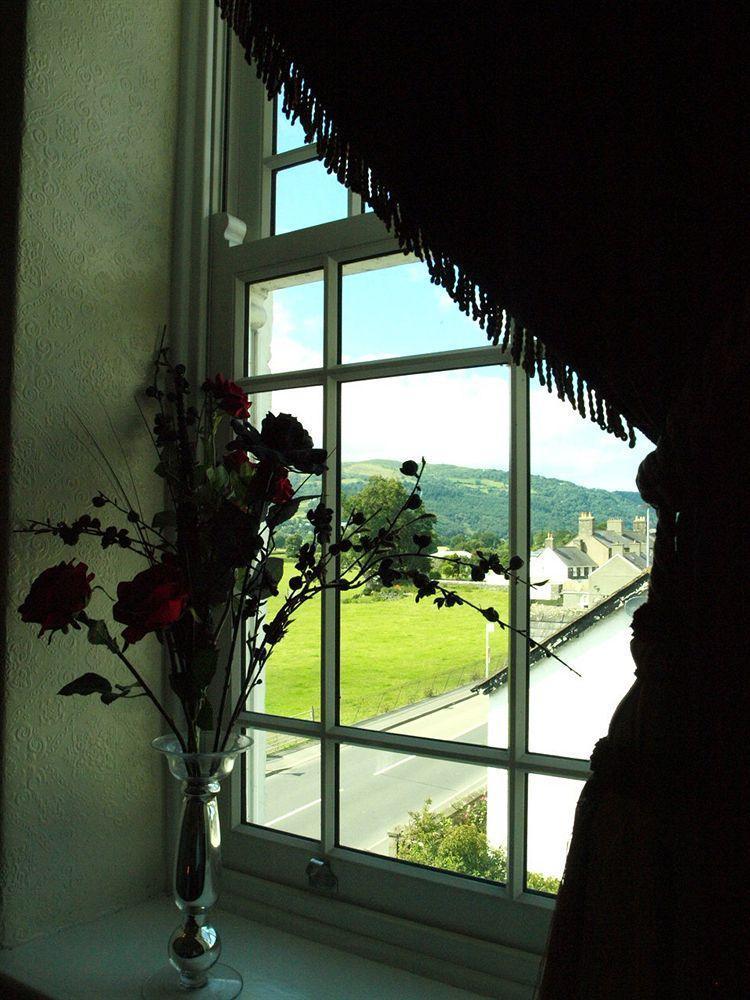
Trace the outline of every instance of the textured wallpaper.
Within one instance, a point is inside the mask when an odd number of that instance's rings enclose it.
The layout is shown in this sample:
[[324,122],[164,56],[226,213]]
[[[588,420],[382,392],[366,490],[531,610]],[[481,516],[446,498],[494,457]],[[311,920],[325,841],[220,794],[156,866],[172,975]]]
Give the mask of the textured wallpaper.
[[[159,494],[149,473],[155,463],[131,396],[144,382],[159,326],[167,321],[179,37],[180,0],[29,0],[26,111],[22,163],[18,297],[12,404],[11,519],[74,516],[85,511],[94,492],[111,488],[107,476],[76,428],[74,411],[82,417],[128,484],[125,461],[108,422],[107,413],[121,440],[145,509],[159,510]],[[12,535],[8,543],[10,601],[7,616],[0,876],[3,894],[1,938],[4,947],[162,891],[165,882],[163,805],[164,763],[147,744],[161,729],[159,717],[144,698],[105,707],[96,699],[57,697],[56,690],[85,670],[97,670],[115,682],[129,679],[100,647],[89,647],[82,635],[55,636],[50,646],[36,638],[35,627],[21,623],[15,610],[38,571],[74,554],[59,542]],[[80,554],[108,590],[143,567],[130,553],[92,546]],[[158,644],[146,638],[134,657],[148,678],[160,686]],[[107,607],[96,594],[89,613]]]

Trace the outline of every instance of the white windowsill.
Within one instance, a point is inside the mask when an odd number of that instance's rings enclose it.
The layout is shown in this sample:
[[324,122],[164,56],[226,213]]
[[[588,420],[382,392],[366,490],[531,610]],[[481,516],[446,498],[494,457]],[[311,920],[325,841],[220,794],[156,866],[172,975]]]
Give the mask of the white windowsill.
[[[170,899],[159,897],[82,925],[43,937],[11,950],[0,952],[0,996],[13,997],[13,985],[3,983],[3,975],[24,985],[42,1000],[138,1000],[143,982],[166,961],[166,943],[179,918]],[[240,997],[258,1000],[404,1000],[477,1000],[480,994],[469,992],[259,923],[225,911],[215,911],[215,922],[223,941],[222,961],[238,969],[246,982]]]

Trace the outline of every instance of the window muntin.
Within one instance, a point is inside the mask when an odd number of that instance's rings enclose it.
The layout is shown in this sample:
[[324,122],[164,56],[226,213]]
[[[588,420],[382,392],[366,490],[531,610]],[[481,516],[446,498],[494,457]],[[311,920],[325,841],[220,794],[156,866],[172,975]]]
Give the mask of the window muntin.
[[[439,908],[444,927],[541,951],[546,937],[550,898],[536,891],[527,876],[527,824],[532,808],[544,815],[544,785],[532,786],[532,799],[527,796],[528,779],[539,776],[579,781],[587,776],[587,764],[580,759],[530,751],[528,746],[529,708],[525,641],[514,638],[510,641],[511,668],[496,689],[504,691],[506,714],[501,727],[509,732],[508,747],[450,742],[444,738],[340,725],[335,684],[339,669],[337,646],[340,622],[334,603],[327,601],[323,608],[320,721],[301,714],[294,719],[261,712],[248,714],[245,722],[285,740],[318,740],[321,748],[320,838],[315,848],[329,856],[347,898],[429,923]],[[349,193],[347,218],[290,232],[278,239],[262,239],[272,232],[272,173],[314,159],[314,146],[275,150],[268,139],[273,110],[267,104],[261,137],[258,173],[240,191],[239,201],[227,204],[247,222],[249,235],[244,246],[229,248],[218,242],[214,265],[216,283],[213,350],[223,361],[223,370],[253,374],[253,388],[262,391],[317,385],[323,390],[326,441],[335,441],[339,427],[342,391],[349,382],[508,362],[477,330],[473,348],[471,338],[411,358],[403,345],[395,351],[342,352],[342,266],[358,274],[363,260],[376,262],[398,248],[370,213],[363,215],[361,201]],[[335,795],[339,776],[338,756],[342,747],[371,748],[406,755],[431,753],[444,760],[502,770],[507,777],[508,877],[505,885],[466,878],[340,845]],[[325,271],[323,367],[257,375],[247,364],[246,306],[241,305],[248,285],[317,269]],[[235,795],[232,814],[233,830],[224,843],[227,866],[276,878],[279,865],[304,885],[304,869],[311,852],[310,841],[267,827],[255,826]],[[509,369],[512,413],[508,477],[511,551],[524,555],[529,537],[528,424],[528,383],[521,370]],[[515,588],[510,613],[516,626],[526,628],[528,601],[523,589]],[[328,504],[339,503],[339,455],[334,455],[325,490]],[[621,444],[591,428],[599,443],[622,449]],[[243,190],[262,193],[264,198],[244,198]],[[419,879],[419,893],[410,892],[411,879]],[[450,890],[450,914],[446,913],[445,892]],[[259,837],[265,848],[260,852],[253,847]],[[562,820],[557,837],[566,839]]]
[[256,283],[248,287],[247,375],[274,373],[320,367],[323,359],[323,274],[321,269],[307,273],[298,274]]
[[300,837],[304,837],[314,842],[319,839],[320,819],[320,778],[321,756],[320,741],[312,738],[300,738],[293,735],[271,732],[256,728],[249,728],[244,731],[254,740],[248,753],[251,759],[251,766],[244,769],[245,780],[243,789],[244,805],[243,811],[247,822]]
[[299,120],[293,123],[282,111],[283,100],[279,99],[274,104],[274,128],[273,153],[282,153],[308,145],[306,141],[305,135]]
[[[288,635],[275,649],[263,671],[263,682],[252,690],[248,703],[248,710],[281,716],[320,721],[321,619],[322,607],[319,595],[305,604],[296,614],[294,624]],[[315,447],[323,445],[323,394],[321,386],[298,387],[250,394],[252,419],[259,427],[266,412],[287,412],[296,416],[312,436]],[[302,490],[313,498],[303,502],[294,517],[282,525],[277,535],[277,554],[284,559],[284,572],[277,595],[269,598],[265,606],[265,615],[271,618],[283,600],[286,582],[294,573],[293,566],[294,556],[289,549],[310,540],[313,534],[305,513],[319,500],[319,480],[311,481],[309,489]],[[293,486],[301,484],[305,477],[292,473]]]
[[479,325],[460,312],[444,290],[431,282],[427,267],[423,262],[404,258],[401,253],[372,261],[359,261],[342,267],[341,298],[342,322],[342,359],[345,363],[375,360],[379,358],[422,354],[486,345],[486,335]]
[[526,885],[526,889],[551,895],[555,894],[562,876],[571,836],[576,806],[583,786],[582,781],[539,774],[530,773],[527,778]]
[[328,173],[318,160],[311,161],[275,170],[273,174],[274,194],[273,233],[279,235],[343,218],[348,215],[348,198],[346,189],[342,188],[334,176]]
[[344,847],[499,883],[507,882],[507,773],[504,769],[453,761],[444,758],[344,745],[339,750],[339,843]]
[[[397,470],[402,459],[425,452],[428,464],[422,483],[423,508],[414,514],[435,514],[435,521],[422,520],[402,532],[408,540],[415,530],[432,531],[438,571],[461,596],[476,605],[495,607],[505,622],[509,617],[509,585],[501,576],[480,584],[455,577],[463,572],[451,558],[466,558],[465,543],[480,522],[494,548],[508,552],[509,517],[507,480],[480,466],[507,469],[509,454],[510,390],[508,366],[485,366],[349,382],[341,387],[340,448],[343,515],[359,501],[367,515],[396,499],[403,488]],[[454,741],[507,746],[507,728],[497,716],[507,717],[507,706],[490,709],[490,701],[475,690],[477,682],[508,665],[507,632],[491,626],[469,606],[440,610],[429,602],[415,604],[412,591],[400,586],[342,595],[340,610],[340,720],[345,724]],[[481,523],[477,508],[478,497],[484,503]],[[483,429],[481,446],[476,440],[478,425]]]

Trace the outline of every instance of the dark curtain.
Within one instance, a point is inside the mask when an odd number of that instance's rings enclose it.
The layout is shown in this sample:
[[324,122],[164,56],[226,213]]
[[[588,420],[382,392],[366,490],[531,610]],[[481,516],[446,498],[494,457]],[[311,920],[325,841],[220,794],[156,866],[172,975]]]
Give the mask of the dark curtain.
[[287,101],[338,177],[366,196],[407,247],[423,254],[434,276],[464,308],[486,322],[490,337],[503,339],[502,309],[516,320],[512,347],[528,369],[550,369],[555,389],[607,429],[624,436],[618,413],[656,441],[670,404],[722,312],[735,307],[748,262],[747,32],[742,4],[570,2],[565,3],[305,2],[277,0],[217,0],[274,94],[284,85]]
[[649,598],[632,623],[636,679],[591,757],[592,777],[582,792],[539,990],[542,1000],[696,1000],[750,997],[748,874],[750,763],[750,688],[745,640],[748,588],[748,374],[748,94],[746,5],[710,3],[419,3],[295,3],[278,0],[217,0],[272,94],[280,92],[337,178],[365,196],[407,250],[417,252],[460,307],[483,323],[491,340],[509,345],[516,361],[606,430],[626,438],[635,426],[659,445],[640,467],[638,489],[660,514]]

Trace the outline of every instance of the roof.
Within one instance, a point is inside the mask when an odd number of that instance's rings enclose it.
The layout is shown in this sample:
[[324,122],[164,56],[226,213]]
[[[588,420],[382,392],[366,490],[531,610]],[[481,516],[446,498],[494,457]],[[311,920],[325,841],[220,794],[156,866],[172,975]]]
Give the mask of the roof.
[[629,545],[633,539],[629,538],[625,535],[614,531],[601,530],[594,532],[594,537],[608,545]]
[[623,557],[640,570],[645,570],[648,566],[644,557],[633,553],[625,553]]
[[552,550],[569,566],[574,566],[595,567],[598,565],[591,557],[576,546],[563,546],[561,547],[556,547]]
[[[629,529],[624,529],[622,533],[626,538],[643,543],[645,541],[646,531],[645,533],[645,526],[643,532],[636,532]],[[649,531],[651,537],[655,536],[655,528],[652,526]]]
[[613,559],[620,558],[625,560],[628,562],[640,572],[642,572],[648,568],[644,557],[633,553],[626,552],[624,553],[616,553],[605,563],[598,567],[599,569],[603,569],[607,567]]

